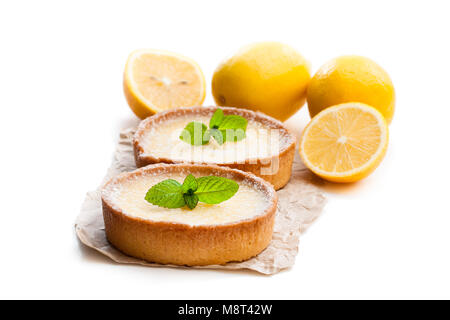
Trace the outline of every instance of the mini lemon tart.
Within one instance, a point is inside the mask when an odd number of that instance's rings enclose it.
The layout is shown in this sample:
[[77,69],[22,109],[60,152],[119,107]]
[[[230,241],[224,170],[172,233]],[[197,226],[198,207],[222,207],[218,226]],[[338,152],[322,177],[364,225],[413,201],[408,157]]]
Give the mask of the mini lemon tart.
[[220,145],[212,138],[209,143],[202,145],[192,145],[180,139],[180,135],[188,123],[195,121],[206,125],[218,107],[190,107],[175,109],[159,113],[144,120],[140,124],[134,136],[134,153],[137,167],[158,163],[178,163],[211,164],[233,168],[253,173],[271,183],[276,190],[282,188],[290,179],[295,149],[296,138],[281,122],[261,113],[248,110],[228,107],[221,107],[224,115],[237,115],[243,117],[248,121],[244,139],[237,141],[229,141]]
[[[118,175],[105,184],[102,190],[102,201],[106,235],[110,243],[125,254],[156,263],[180,265],[200,265],[223,264],[232,261],[243,261],[257,255],[267,247],[272,238],[273,227],[278,198],[272,186],[264,180],[250,173],[230,168],[210,165],[176,164],[156,164]],[[231,179],[240,186],[232,198],[215,205],[200,203],[192,210],[186,207],[171,209],[163,208],[152,204],[144,200],[147,190],[164,179],[174,179],[181,183],[188,174],[195,176],[216,176]]]

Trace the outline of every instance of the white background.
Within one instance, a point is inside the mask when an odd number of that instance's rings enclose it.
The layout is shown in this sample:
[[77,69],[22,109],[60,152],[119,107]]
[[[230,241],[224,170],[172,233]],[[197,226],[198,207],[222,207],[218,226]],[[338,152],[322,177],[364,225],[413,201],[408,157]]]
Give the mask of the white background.
[[[183,1],[148,1],[1,1],[0,8],[0,135],[1,143],[0,298],[177,298],[181,299],[232,298],[450,298],[450,241],[449,174],[450,88],[449,9],[447,1]],[[329,59],[344,54],[365,55],[377,61],[392,77],[397,93],[396,111],[391,125],[389,150],[382,165],[367,180],[351,185],[324,184],[329,200],[323,214],[301,239],[295,267],[274,276],[263,276],[250,272],[225,272],[201,270],[181,270],[118,265],[79,244],[74,232],[74,223],[86,191],[97,188],[109,165],[119,131],[135,121],[122,93],[122,73],[128,54],[136,48],[155,48],[175,51],[195,59],[202,67],[208,83],[208,92],[205,104],[213,104],[209,83],[216,65],[225,57],[245,44],[263,40],[278,40],[296,48],[311,62],[313,73]],[[287,124],[299,134],[309,119],[306,106]]]

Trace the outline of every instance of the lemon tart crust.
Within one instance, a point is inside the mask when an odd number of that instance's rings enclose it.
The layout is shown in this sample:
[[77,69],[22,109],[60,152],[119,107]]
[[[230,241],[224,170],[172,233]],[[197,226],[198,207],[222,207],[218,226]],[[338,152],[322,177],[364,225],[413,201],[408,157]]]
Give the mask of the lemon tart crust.
[[187,160],[183,161],[173,159],[166,157],[159,157],[152,154],[144,148],[144,140],[148,131],[155,127],[159,126],[163,123],[170,120],[188,116],[203,116],[211,117],[218,107],[191,107],[174,109],[162,112],[147,118],[141,122],[134,136],[133,142],[135,159],[137,167],[142,167],[150,164],[161,163],[181,163],[210,164],[229,167],[252,173],[271,183],[274,187],[277,190],[285,186],[289,181],[291,174],[295,151],[296,138],[281,122],[262,113],[249,110],[229,107],[220,107],[223,111],[225,115],[239,115],[249,120],[261,123],[268,128],[280,130],[280,139],[283,139],[279,152],[267,157],[263,157],[236,162],[219,163],[197,162]]
[[[210,165],[176,164],[157,164],[138,169],[132,172],[122,174],[110,180],[102,189],[102,201],[105,230],[108,241],[119,250],[128,255],[154,263],[181,265],[200,265],[223,264],[232,261],[243,261],[257,255],[268,246],[272,238],[274,221],[278,198],[276,193],[272,186],[264,180],[246,172],[225,167]],[[261,213],[249,218],[227,223],[206,225],[195,225],[166,221],[154,221],[127,214],[117,204],[112,195],[121,184],[129,179],[138,179],[148,174],[157,175],[167,173],[177,173],[184,174],[188,172],[200,175],[209,175],[224,176],[232,179],[239,183],[250,183],[257,190],[263,193],[267,200],[267,206]]]

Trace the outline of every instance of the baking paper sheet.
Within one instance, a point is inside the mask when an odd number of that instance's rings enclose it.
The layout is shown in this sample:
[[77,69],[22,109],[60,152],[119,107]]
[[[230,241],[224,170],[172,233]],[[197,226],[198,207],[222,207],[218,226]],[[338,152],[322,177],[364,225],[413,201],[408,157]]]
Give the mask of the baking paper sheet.
[[[273,274],[294,265],[299,243],[300,236],[314,221],[320,214],[326,202],[326,198],[316,185],[321,182],[305,168],[296,152],[291,179],[287,186],[277,192],[279,197],[274,229],[273,238],[269,246],[257,256],[247,261],[228,263],[224,265],[215,265],[196,267],[169,266],[177,268],[239,269],[248,269],[264,274]],[[77,235],[83,244],[96,250],[118,263],[143,265],[150,267],[169,267],[166,265],[151,263],[125,255],[110,245],[106,238],[103,219],[100,192],[101,186],[114,176],[122,172],[136,170],[132,144],[132,137],[136,128],[130,128],[121,132],[113,162],[98,190],[88,192],[85,199],[75,225]]]

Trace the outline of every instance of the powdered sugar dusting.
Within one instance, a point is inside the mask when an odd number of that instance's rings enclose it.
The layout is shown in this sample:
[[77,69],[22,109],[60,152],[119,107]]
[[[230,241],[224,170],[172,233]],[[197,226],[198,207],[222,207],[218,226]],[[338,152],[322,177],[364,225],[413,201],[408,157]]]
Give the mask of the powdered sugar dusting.
[[222,108],[225,114],[236,114],[245,117],[248,122],[245,139],[237,142],[227,142],[222,145],[217,144],[213,139],[207,145],[194,146],[181,140],[180,135],[185,126],[192,121],[200,122],[208,126],[209,120],[216,109],[215,107],[195,107],[193,108],[182,108],[161,113],[142,121],[135,136],[135,140],[140,151],[141,156],[159,159],[169,159],[176,162],[211,163],[217,164],[240,163],[255,161],[257,159],[275,157],[295,141],[295,137],[279,122],[265,115],[247,110],[232,108]]
[[[155,221],[162,221],[186,224],[194,226],[203,225],[210,225],[231,223],[253,218],[264,213],[270,205],[270,200],[276,193],[270,188],[265,188],[258,182],[259,178],[252,179],[246,178],[237,181],[240,186],[236,194],[230,199],[219,204],[211,205],[201,203],[193,210],[186,208],[168,209],[150,204],[144,199],[147,192],[154,184],[166,179],[174,179],[182,183],[185,176],[191,173],[197,177],[206,175],[192,170],[184,169],[171,172],[168,165],[154,165],[139,169],[133,172],[120,175],[114,179],[103,189],[102,194],[103,199],[116,210],[130,216]],[[220,176],[226,177],[231,179],[236,178],[233,173],[224,171]]]

